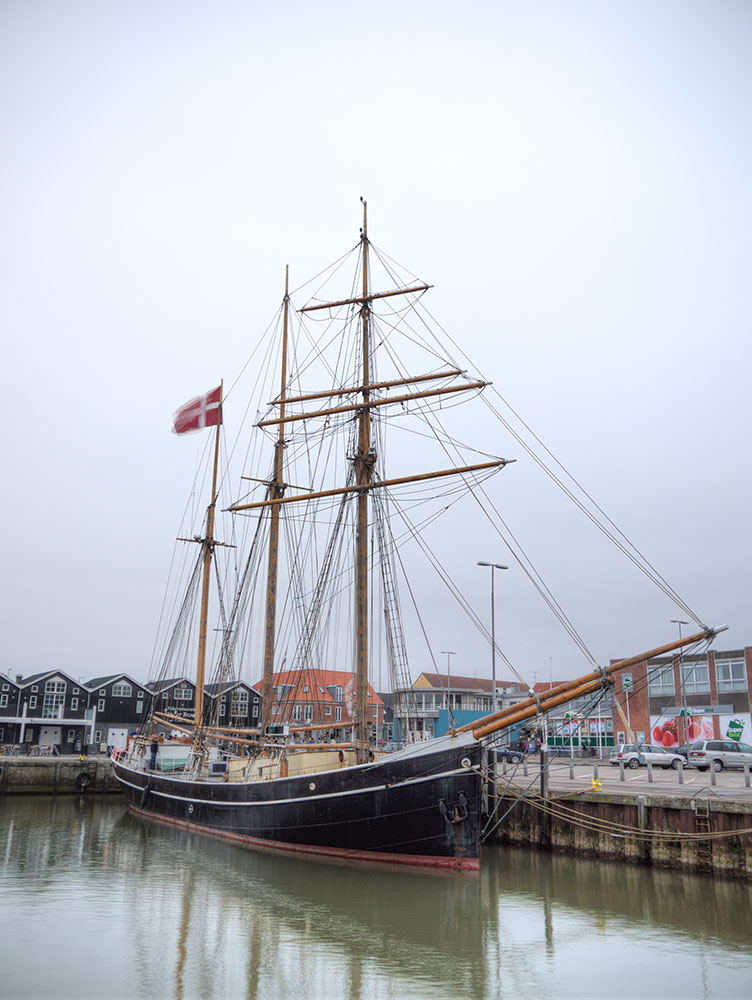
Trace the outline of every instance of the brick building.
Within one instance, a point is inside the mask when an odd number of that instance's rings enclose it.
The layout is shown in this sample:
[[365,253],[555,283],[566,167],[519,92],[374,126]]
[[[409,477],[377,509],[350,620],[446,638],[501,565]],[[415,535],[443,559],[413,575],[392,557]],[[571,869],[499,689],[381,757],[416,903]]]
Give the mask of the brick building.
[[752,741],[752,722],[750,696],[752,685],[752,647],[729,651],[711,650],[704,654],[686,654],[661,657],[644,661],[616,676],[615,684],[614,727],[617,743],[628,739],[624,722],[616,706],[620,706],[636,738],[670,748],[704,738],[725,738],[732,731],[744,742]]
[[[269,720],[271,724],[288,723],[293,726],[328,724],[334,729],[350,728],[354,725],[356,691],[354,675],[350,672],[318,669],[282,671],[273,675],[273,694]],[[368,688],[368,715],[372,739],[376,739],[381,732],[384,721],[384,703],[369,683]],[[260,683],[255,686],[260,689]]]

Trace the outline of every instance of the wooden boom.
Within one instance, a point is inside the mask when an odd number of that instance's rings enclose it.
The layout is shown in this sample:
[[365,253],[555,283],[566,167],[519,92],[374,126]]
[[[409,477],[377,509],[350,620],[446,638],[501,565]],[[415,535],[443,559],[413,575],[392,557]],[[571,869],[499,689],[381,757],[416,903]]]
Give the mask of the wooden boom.
[[638,663],[697,642],[714,638],[718,633],[725,630],[727,626],[717,626],[672,642],[597,670],[571,681],[563,683],[538,696],[533,696],[481,719],[450,731],[451,736],[471,730],[475,739],[479,739],[501,730],[595,691],[611,681],[612,675]]
[[301,496],[281,497],[281,498],[231,506],[229,510],[234,512],[264,507],[327,497],[351,493],[361,493],[372,489],[412,483],[443,477],[455,474],[463,474],[493,468],[502,467],[516,460],[500,460],[447,470],[443,470],[414,476],[368,482],[352,486],[311,493]]
[[[360,414],[365,407],[375,407],[413,401],[430,397],[450,394],[468,390],[484,388],[488,383],[482,381],[478,381],[456,386],[451,386],[418,393],[409,393],[397,396],[387,397],[329,408],[309,413],[302,413],[261,421],[255,426],[264,427],[309,419],[315,417],[328,416],[348,412],[356,412]],[[368,385],[368,392],[373,387]],[[362,387],[356,391],[364,391]]]

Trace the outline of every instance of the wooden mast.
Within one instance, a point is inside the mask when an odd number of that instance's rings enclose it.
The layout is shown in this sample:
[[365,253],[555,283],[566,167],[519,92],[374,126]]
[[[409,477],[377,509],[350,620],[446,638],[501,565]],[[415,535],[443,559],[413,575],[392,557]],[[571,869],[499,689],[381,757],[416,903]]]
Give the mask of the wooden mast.
[[[278,502],[271,505],[268,559],[266,611],[263,675],[261,697],[261,733],[265,732],[271,716],[275,644],[279,525],[281,506]],[[281,420],[275,449],[274,476],[268,491],[268,501],[279,500],[283,497],[285,486],[283,478],[285,437],[285,398],[287,378],[287,357],[289,294],[289,267],[286,267],[284,304],[281,370],[281,384],[279,400],[279,413]]]
[[363,199],[363,227],[361,235],[362,259],[362,288],[363,300],[361,305],[362,355],[362,407],[358,419],[358,448],[355,459],[356,482],[358,486],[355,567],[356,601],[356,707],[355,739],[358,763],[366,762],[368,755],[368,640],[369,633],[368,610],[368,489],[373,473],[376,456],[371,447],[370,366],[370,316],[367,221],[367,203]]
[[203,540],[203,574],[199,632],[198,655],[196,678],[195,715],[196,737],[203,724],[203,715],[208,611],[211,562],[214,548],[214,527],[217,493],[217,481],[220,433],[222,422],[222,407],[223,385],[221,382],[215,439],[212,485],[209,505],[207,511],[207,523],[206,534]]

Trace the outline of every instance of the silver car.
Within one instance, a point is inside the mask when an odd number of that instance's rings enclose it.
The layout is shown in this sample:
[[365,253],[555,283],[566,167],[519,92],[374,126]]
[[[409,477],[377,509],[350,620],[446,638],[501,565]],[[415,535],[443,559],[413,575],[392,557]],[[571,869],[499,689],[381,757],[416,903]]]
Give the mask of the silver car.
[[752,766],[752,746],[731,740],[706,740],[693,743],[690,747],[688,761],[689,765],[705,772],[709,767],[718,772],[725,768],[743,768],[745,763]]
[[608,761],[616,767],[623,762],[625,766],[635,769],[643,765],[651,764],[659,767],[678,769],[680,764],[685,764],[686,762],[683,756],[660,747],[648,744],[629,744],[617,746]]

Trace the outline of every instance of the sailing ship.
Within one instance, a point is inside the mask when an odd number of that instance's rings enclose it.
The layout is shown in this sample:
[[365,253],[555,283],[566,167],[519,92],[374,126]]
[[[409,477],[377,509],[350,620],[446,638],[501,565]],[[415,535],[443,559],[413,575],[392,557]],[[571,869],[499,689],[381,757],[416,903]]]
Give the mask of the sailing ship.
[[[133,813],[262,849],[376,864],[423,866],[471,871],[478,870],[496,742],[506,729],[523,724],[533,727],[551,710],[571,700],[607,692],[617,671],[641,660],[713,638],[717,630],[702,626],[697,633],[588,674],[498,711],[479,720],[433,740],[418,739],[397,580],[402,540],[393,535],[389,517],[396,512],[418,543],[421,532],[393,500],[396,490],[413,488],[417,503],[446,482],[480,495],[486,478],[504,469],[509,460],[495,456],[407,475],[388,475],[384,463],[386,414],[417,415],[444,453],[458,456],[453,440],[428,420],[449,401],[482,393],[488,383],[447,362],[422,335],[415,308],[430,285],[403,278],[369,240],[365,201],[354,285],[344,298],[310,299],[295,314],[301,319],[324,316],[323,327],[294,367],[288,278],[282,305],[279,389],[254,429],[273,454],[262,478],[243,477],[245,493],[225,509],[241,525],[249,554],[239,557],[240,544],[215,538],[223,400],[221,388],[183,408],[176,428],[215,426],[211,493],[201,533],[182,540],[199,544],[188,590],[200,600],[194,716],[171,710],[156,698],[139,735],[113,757],[115,775]],[[261,715],[256,726],[229,725],[217,714],[220,697],[204,704],[212,566],[221,550],[232,554],[235,567],[230,603],[220,595],[218,641],[212,676],[216,691],[228,690],[254,640],[242,623],[255,593],[265,580],[264,611],[256,648],[262,647]],[[401,693],[394,708],[403,748],[385,753],[374,739],[369,701],[369,661],[374,658],[374,625],[384,625],[386,655],[393,684]],[[344,663],[352,676],[352,725],[333,719],[296,718],[291,708],[331,659]],[[431,348],[433,370],[410,375],[392,353],[394,330],[407,326],[410,341]],[[185,636],[191,616],[187,597],[180,606],[162,666],[163,677],[176,650],[188,646]],[[303,382],[322,357],[324,345],[334,348],[334,361],[321,363],[331,383],[324,390]],[[339,485],[314,479],[331,454],[330,433],[343,441],[334,463]],[[375,292],[371,284],[372,254],[376,254],[396,286]],[[287,540],[285,567],[292,582],[280,610],[278,596],[283,538]],[[311,542],[298,533],[310,520],[321,539]],[[376,369],[379,353],[391,361],[391,370]],[[354,530],[354,545],[343,542],[348,523]],[[332,612],[335,598],[344,599],[346,612]],[[377,592],[384,606],[378,615],[372,609]],[[172,733],[175,739],[158,743],[156,733]]]

